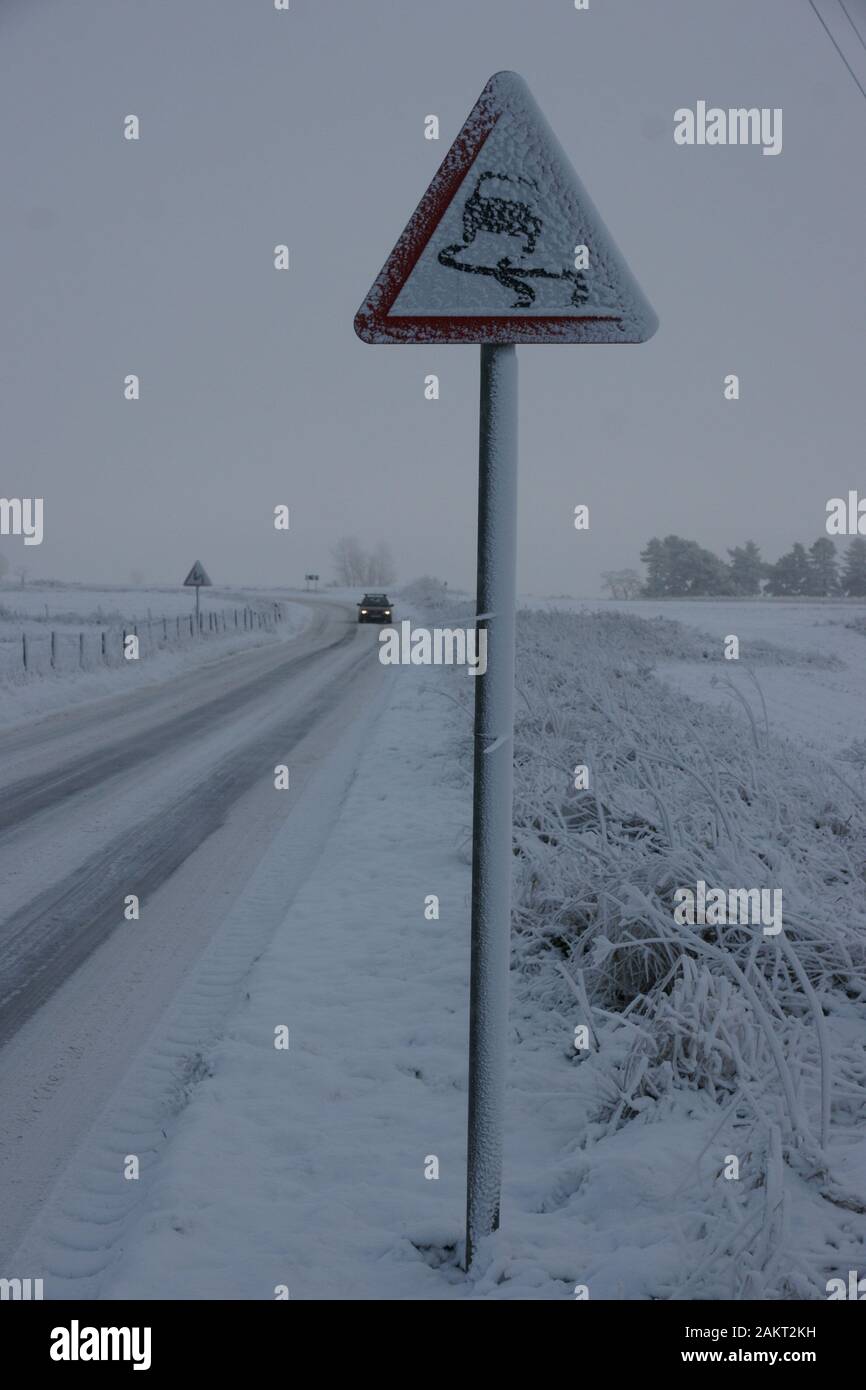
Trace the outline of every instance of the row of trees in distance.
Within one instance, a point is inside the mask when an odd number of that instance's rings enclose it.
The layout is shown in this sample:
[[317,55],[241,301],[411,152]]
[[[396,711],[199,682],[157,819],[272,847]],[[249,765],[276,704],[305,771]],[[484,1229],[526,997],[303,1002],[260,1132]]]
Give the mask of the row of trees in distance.
[[773,563],[765,562],[755,541],[727,550],[727,561],[695,542],[672,534],[662,539],[652,538],[640,554],[648,575],[643,582],[636,570],[609,571],[602,575],[603,586],[614,598],[765,595],[785,597],[866,597],[866,537],[852,537],[841,561],[835,543],[827,536],[820,537],[808,548],[799,542]]

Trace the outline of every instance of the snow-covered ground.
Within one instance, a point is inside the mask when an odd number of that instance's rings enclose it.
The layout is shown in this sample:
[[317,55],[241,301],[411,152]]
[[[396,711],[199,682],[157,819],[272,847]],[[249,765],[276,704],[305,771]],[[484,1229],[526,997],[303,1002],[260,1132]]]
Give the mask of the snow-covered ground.
[[[643,617],[674,620],[714,640],[713,664],[701,659],[661,661],[656,668],[658,674],[698,700],[737,707],[738,700],[718,677],[730,679],[752,707],[760,723],[764,718],[758,691],[746,668],[753,670],[766,704],[770,729],[824,753],[838,755],[847,751],[854,740],[863,738],[866,709],[866,602],[741,600],[593,601],[532,599],[527,606],[554,611],[619,611]],[[764,649],[767,643],[804,657],[802,664],[774,664]],[[732,634],[740,637],[740,660],[726,660],[720,669],[718,660],[725,637]],[[861,631],[846,625],[860,623]]]
[[[356,626],[343,606],[322,603],[309,630],[294,639],[223,656],[161,684],[138,687],[0,733],[0,1115],[0,1270],[61,1170],[217,933],[242,899],[250,912],[249,931],[227,928],[229,977],[242,975],[283,914],[295,888],[316,857],[354,769],[366,718],[374,711],[384,672],[373,656],[374,631]],[[222,1024],[226,1003],[206,971],[203,989],[182,1013],[176,1037],[191,1041],[188,1054],[169,1043],[162,1053],[163,1102],[169,1104],[204,1044],[215,998]],[[274,835],[291,821],[290,843],[265,903],[248,884]],[[140,896],[140,919],[126,921],[122,908],[127,891]],[[290,788],[275,787],[275,765],[290,767]]]
[[[57,711],[136,688],[153,686],[243,649],[294,638],[310,624],[312,609],[299,594],[209,588],[201,591],[202,613],[227,613],[227,632],[205,632],[200,639],[187,640],[187,621],[195,610],[193,590],[91,588],[75,585],[0,586],[0,725],[14,725]],[[181,618],[183,640],[175,646],[168,626],[169,645],[154,651],[143,648],[141,659],[103,665],[98,657],[99,630],[110,630],[119,651],[122,628],[153,621],[157,640],[162,617],[174,622]],[[280,603],[281,621],[272,629],[238,630],[231,626],[233,611],[248,608],[274,613],[273,603]],[[27,632],[31,652],[38,658],[37,669],[25,677],[21,668],[21,632]],[[54,671],[47,664],[51,629],[57,633],[58,650],[63,658]],[[78,635],[84,632],[87,643],[87,669],[79,669]]]
[[[793,754],[804,733],[825,757],[858,737],[852,694],[863,668],[866,638],[843,627],[852,609],[802,606],[628,604],[627,614],[681,620],[686,637],[661,629],[675,659],[646,660],[678,687],[709,701],[726,700],[741,723],[717,730],[673,693],[618,691],[635,729],[688,740],[695,729],[699,760],[743,749],[742,766],[715,764],[739,789],[747,835],[781,791],[784,871],[794,904],[804,871],[833,873],[839,938],[821,936],[833,915],[805,913],[796,946],[806,961],[818,940],[825,1037],[819,1049],[813,1017],[788,993],[777,993],[770,1032],[787,1055],[796,1106],[820,1129],[819,1052],[828,1044],[835,1084],[827,1177],[811,1143],[788,1138],[784,1111],[742,998],[712,974],[697,943],[681,989],[652,996],[665,1014],[613,1009],[605,954],[640,942],[640,923],[661,920],[654,877],[641,894],[618,886],[639,868],[654,875],[692,855],[696,823],[704,856],[725,850],[721,819],[705,843],[704,790],[685,801],[694,763],[677,772],[672,802],[661,769],[617,816],[625,828],[622,865],[600,863],[610,882],[612,941],[598,931],[598,837],[585,811],[565,804],[555,837],[539,821],[564,769],[537,759],[549,729],[569,749],[568,701],[554,690],[575,668],[546,647],[537,688],[551,687],[551,713],[525,716],[519,779],[521,932],[513,971],[503,1228],[480,1248],[471,1281],[459,1272],[465,1172],[470,787],[462,759],[470,745],[466,672],[387,667],[383,699],[334,751],[298,814],[334,822],[306,838],[296,815],[274,836],[256,874],[123,1080],[12,1263],[45,1277],[47,1297],[273,1299],[285,1287],[292,1299],[572,1299],[579,1284],[595,1299],[821,1296],[822,1279],[863,1264],[866,1145],[856,1119],[863,1103],[864,1026],[855,997],[831,994],[838,951],[853,950],[850,875],[852,820],[828,823],[822,852],[807,796],[824,806],[819,773]],[[735,632],[765,691],[771,735],[791,738],[790,761],[770,743],[757,713],[754,753],[745,711],[710,680],[736,666],[702,650]],[[562,937],[580,944],[580,919],[595,945],[585,962],[598,1055],[575,1057],[570,986],[556,974]],[[719,1057],[690,1057],[692,1041],[725,1029],[744,1054],[742,1091],[722,1106],[729,1075]],[[709,1067],[719,1089],[671,1085],[672,1067]],[[619,666],[591,686],[597,726]],[[275,907],[301,858],[304,874],[281,921]],[[726,1184],[721,1171],[728,1151],[741,1155],[743,1182]],[[643,1043],[664,1025],[672,1052],[642,1054]],[[141,1177],[126,1182],[122,1166],[130,1153],[140,1156]],[[439,920],[425,917],[425,898],[439,896]],[[239,964],[252,941],[258,958],[247,974]],[[745,846],[752,871],[764,839]],[[643,664],[643,638],[632,631],[634,658]],[[646,652],[659,644],[649,625]],[[289,1048],[274,1046],[285,1027]]]
[[[187,616],[195,610],[194,588],[149,586],[97,586],[69,583],[31,583],[23,586],[7,581],[0,583],[0,607],[4,628],[12,622],[11,613],[41,621],[93,623],[100,620],[116,619],[134,621],[152,618]],[[244,593],[237,589],[210,586],[200,590],[200,604],[203,611],[215,611],[244,602]]]
[[[533,1036],[512,1074],[507,1227],[477,1286],[468,1286],[455,1267],[464,1203],[468,991],[469,797],[455,765],[454,730],[447,687],[428,671],[391,667],[391,699],[372,731],[327,845],[272,941],[246,979],[242,1001],[215,1044],[204,1052],[180,1114],[171,1122],[147,1104],[146,1077],[162,1047],[158,1038],[118,1091],[118,1106],[137,1115],[150,1147],[157,1119],[168,1126],[169,1142],[142,1170],[139,1208],[117,1227],[112,1248],[89,1256],[104,1204],[82,1196],[98,1167],[100,1192],[124,1193],[116,1146],[137,1152],[127,1121],[120,1139],[110,1114],[68,1178],[63,1211],[12,1263],[46,1269],[48,1296],[94,1295],[106,1298],[273,1298],[276,1285],[287,1285],[292,1298],[375,1299],[489,1297],[567,1298],[583,1266],[575,1221],[551,1217],[569,1183],[556,1150],[568,1131],[573,1077],[565,1051]],[[279,881],[297,831],[288,824],[259,868],[261,883]],[[425,896],[439,895],[439,920],[425,920]],[[276,1050],[273,1037],[280,1024],[289,1027],[289,1050]],[[424,1178],[432,1155],[439,1160],[439,1179]],[[186,997],[180,997],[173,1018],[183,1017]]]

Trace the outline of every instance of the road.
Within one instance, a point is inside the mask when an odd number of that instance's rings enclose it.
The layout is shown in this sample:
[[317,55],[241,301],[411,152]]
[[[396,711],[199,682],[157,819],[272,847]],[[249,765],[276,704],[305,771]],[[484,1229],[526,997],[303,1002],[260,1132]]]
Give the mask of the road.
[[[164,685],[96,702],[0,735],[0,1164],[0,1270],[56,1178],[252,876],[267,847],[287,817],[296,817],[305,852],[286,872],[284,891],[268,908],[261,932],[274,928],[327,836],[326,797],[318,794],[316,779],[337,754],[347,731],[374,715],[382,700],[381,666],[374,657],[378,630],[358,626],[346,605],[315,601],[311,627],[294,639],[215,660]],[[331,794],[352,775],[352,745],[345,748]],[[274,769],[280,763],[290,767],[290,790],[275,790]],[[140,919],[125,921],[124,899],[134,893],[140,900]],[[234,967],[239,979],[250,961],[240,953]]]

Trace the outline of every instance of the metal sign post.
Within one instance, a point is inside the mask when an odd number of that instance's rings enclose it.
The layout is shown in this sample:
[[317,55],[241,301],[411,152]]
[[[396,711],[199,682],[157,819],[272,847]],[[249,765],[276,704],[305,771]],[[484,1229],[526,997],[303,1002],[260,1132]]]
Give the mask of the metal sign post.
[[357,336],[371,344],[481,343],[480,449],[477,576],[477,628],[487,636],[487,667],[475,683],[475,712],[466,1263],[468,1268],[481,1240],[499,1225],[505,1087],[512,847],[513,709],[516,589],[517,364],[515,343],[642,343],[653,335],[658,321],[524,82],[517,74],[502,71],[489,80],[355,318]]
[[477,567],[477,629],[487,633],[487,670],[475,683],[473,791],[473,820],[466,1263],[468,1269],[478,1239],[499,1227],[508,1012],[513,819],[513,702],[515,658],[518,376],[516,348],[512,345],[481,345],[481,363]]

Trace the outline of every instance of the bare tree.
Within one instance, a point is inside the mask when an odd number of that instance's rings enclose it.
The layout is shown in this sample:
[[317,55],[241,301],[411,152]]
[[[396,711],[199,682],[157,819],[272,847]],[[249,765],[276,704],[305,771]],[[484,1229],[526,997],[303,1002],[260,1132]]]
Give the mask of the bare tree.
[[379,541],[371,552],[366,552],[355,536],[344,536],[337,541],[332,550],[332,557],[338,583],[348,587],[368,585],[387,585],[394,582],[396,571],[390,548],[385,541]]
[[16,568],[14,572],[18,576],[21,587],[25,587],[28,570],[27,566],[21,565]]
[[0,580],[5,576],[9,569],[9,561],[7,557],[0,552]]
[[394,583],[396,576],[396,570],[392,554],[388,543],[380,540],[368,556],[366,583],[386,586]]
[[602,587],[609,592],[613,599],[634,599],[640,595],[642,588],[641,578],[633,568],[619,571],[609,571],[602,574]]
[[366,582],[367,558],[357,538],[353,536],[344,536],[337,541],[332,550],[332,557],[338,582],[344,586],[351,587],[362,585]]

